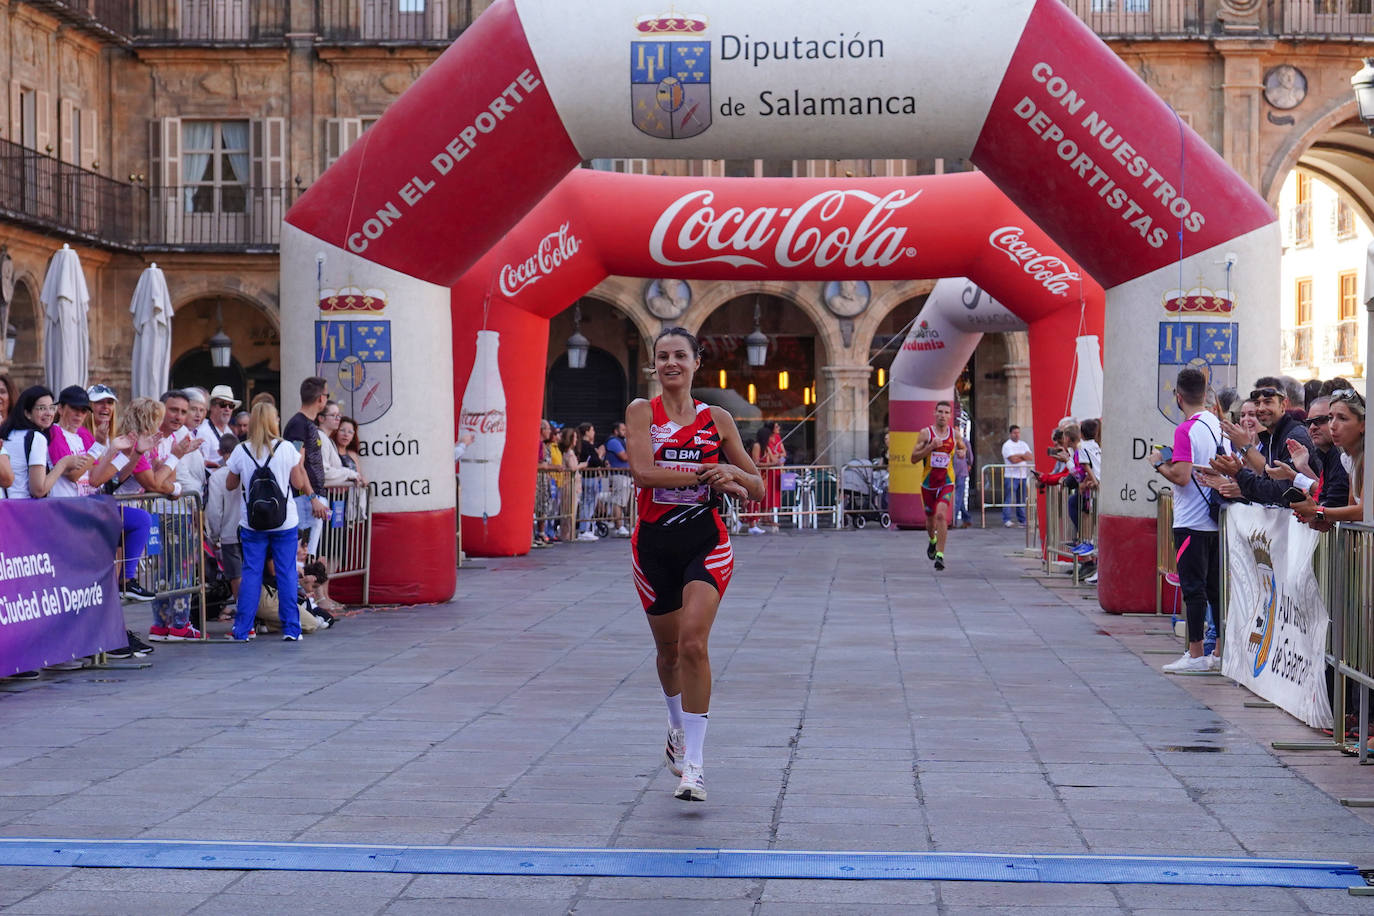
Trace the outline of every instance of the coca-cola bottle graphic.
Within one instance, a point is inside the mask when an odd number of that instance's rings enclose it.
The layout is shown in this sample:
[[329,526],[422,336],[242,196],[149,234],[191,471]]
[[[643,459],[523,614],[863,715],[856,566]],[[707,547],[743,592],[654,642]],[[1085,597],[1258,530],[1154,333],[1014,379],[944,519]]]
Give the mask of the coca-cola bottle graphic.
[[460,460],[460,509],[463,516],[492,517],[501,512],[500,469],[506,436],[506,399],[498,365],[499,332],[482,330],[477,333],[476,357],[460,408],[459,436],[470,432],[475,438]]

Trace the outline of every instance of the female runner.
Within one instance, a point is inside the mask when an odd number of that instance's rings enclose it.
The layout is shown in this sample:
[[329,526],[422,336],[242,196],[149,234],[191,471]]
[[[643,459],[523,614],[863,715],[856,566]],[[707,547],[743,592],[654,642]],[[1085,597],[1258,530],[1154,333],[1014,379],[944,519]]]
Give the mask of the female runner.
[[679,326],[662,330],[654,344],[654,363],[663,394],[650,400],[637,399],[626,408],[628,459],[637,491],[639,521],[632,539],[632,573],[657,647],[657,670],[670,717],[666,756],[670,769],[682,778],[674,794],[677,799],[701,801],[707,797],[703,776],[703,751],[711,689],[708,640],[721,597],[733,573],[733,554],[726,527],[720,516],[721,493],[758,500],[764,496],[764,483],[742,443],[733,417],[726,411],[692,399],[692,379],[701,362],[697,338]]

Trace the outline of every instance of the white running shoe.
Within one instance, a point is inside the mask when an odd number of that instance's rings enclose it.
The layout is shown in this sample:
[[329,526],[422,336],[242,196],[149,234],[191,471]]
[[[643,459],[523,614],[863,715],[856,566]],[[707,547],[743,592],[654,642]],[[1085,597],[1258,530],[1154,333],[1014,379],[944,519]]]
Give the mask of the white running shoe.
[[630,537],[631,533],[627,527],[621,524],[615,531],[615,536],[625,538]]
[[685,752],[685,738],[683,729],[669,729],[665,750],[665,758],[671,772],[676,776],[681,776],[683,772],[682,764]]
[[1216,654],[1207,655],[1206,657],[1209,663],[1210,670],[1219,671],[1222,669],[1222,660],[1220,656]]
[[1192,674],[1205,673],[1213,670],[1208,656],[1193,657],[1185,652],[1179,659],[1174,662],[1164,665],[1162,670],[1167,673],[1176,674]]
[[1015,523],[1010,520],[1004,522],[1004,528],[1011,528],[1015,527]]
[[704,783],[703,767],[685,762],[680,782],[674,793],[674,797],[681,800],[694,801],[706,801],[707,793]]
[[764,529],[756,525],[753,525],[748,530],[749,535],[762,535],[766,533]]
[[577,541],[582,541],[591,542],[599,540],[598,536],[592,531],[588,530],[581,533],[577,536]]

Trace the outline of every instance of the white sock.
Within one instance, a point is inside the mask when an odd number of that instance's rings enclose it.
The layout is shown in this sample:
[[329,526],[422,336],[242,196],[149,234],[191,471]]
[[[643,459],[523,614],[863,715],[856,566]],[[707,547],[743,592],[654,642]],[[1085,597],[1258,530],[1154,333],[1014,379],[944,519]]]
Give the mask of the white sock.
[[683,730],[683,714],[681,698],[681,693],[670,696],[665,693],[664,698],[667,706],[670,725],[670,729],[677,730]]
[[708,722],[708,713],[698,714],[684,711],[682,714],[685,737],[685,746],[684,763],[703,766],[704,743]]

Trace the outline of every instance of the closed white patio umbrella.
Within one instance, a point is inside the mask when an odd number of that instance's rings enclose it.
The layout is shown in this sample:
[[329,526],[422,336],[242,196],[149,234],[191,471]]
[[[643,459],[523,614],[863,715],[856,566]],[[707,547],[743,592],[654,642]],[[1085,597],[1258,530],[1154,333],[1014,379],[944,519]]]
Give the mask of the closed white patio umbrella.
[[89,354],[88,314],[90,297],[77,253],[65,244],[54,254],[45,278],[40,297],[45,317],[44,342],[45,379],[47,386],[57,393],[69,385],[86,386]]
[[144,397],[157,398],[167,388],[170,368],[170,357],[172,306],[164,274],[153,262],[141,275],[131,301],[131,309],[135,334],[133,348],[131,374],[131,397]]

